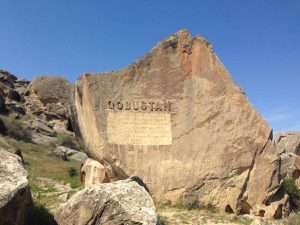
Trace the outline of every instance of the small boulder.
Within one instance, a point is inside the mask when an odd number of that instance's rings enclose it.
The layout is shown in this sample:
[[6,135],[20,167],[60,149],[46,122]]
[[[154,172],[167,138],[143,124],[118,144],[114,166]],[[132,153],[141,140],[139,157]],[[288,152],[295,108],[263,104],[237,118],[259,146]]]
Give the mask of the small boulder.
[[52,137],[56,135],[56,133],[52,126],[48,125],[46,122],[41,120],[37,118],[33,119],[31,119],[26,122],[27,125],[29,129],[34,130],[34,131],[48,136],[52,136]]
[[[91,224],[104,225],[119,225],[124,224],[131,225],[136,224],[153,225],[160,224],[153,201],[151,197],[144,187],[139,184],[142,180],[137,177],[133,177],[128,179],[106,184],[93,185],[80,191],[73,196],[65,203],[64,203],[59,207],[54,216],[58,225],[86,225]],[[138,182],[134,180],[140,180]]]
[[90,158],[88,159],[87,159],[85,163],[81,169],[81,174],[84,174],[81,177],[85,187],[88,187],[94,184],[108,183],[110,180],[108,175],[106,171],[104,166],[100,163]]
[[64,146],[59,146],[54,150],[53,149],[52,154],[58,157],[63,158],[61,157],[66,157],[68,159],[72,159],[82,163],[85,163],[88,158],[88,155],[87,157],[86,153],[75,150]]
[[31,193],[28,184],[28,175],[27,171],[23,167],[20,158],[16,155],[8,152],[4,150],[0,149],[0,209],[0,225],[16,225],[14,224],[22,225],[29,224],[31,216],[33,206],[32,202]]
[[48,136],[38,133],[32,133],[32,137],[31,138],[33,143],[39,144],[50,145],[55,145],[55,144],[57,140],[55,137],[52,137]]

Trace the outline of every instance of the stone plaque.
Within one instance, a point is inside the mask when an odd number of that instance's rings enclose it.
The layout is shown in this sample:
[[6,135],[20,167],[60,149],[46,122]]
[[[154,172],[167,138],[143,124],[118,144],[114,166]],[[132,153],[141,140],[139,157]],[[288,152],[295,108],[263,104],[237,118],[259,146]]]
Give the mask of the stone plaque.
[[113,112],[109,111],[107,119],[107,126],[108,142],[112,144],[125,145],[172,145],[172,138],[171,125],[170,114],[166,113],[143,113],[121,112]]

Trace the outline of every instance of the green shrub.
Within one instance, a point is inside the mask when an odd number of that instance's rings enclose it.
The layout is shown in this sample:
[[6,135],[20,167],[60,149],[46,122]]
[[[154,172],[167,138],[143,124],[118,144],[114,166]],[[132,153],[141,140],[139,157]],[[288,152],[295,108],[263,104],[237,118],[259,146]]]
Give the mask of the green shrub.
[[296,185],[294,181],[289,177],[284,179],[284,185],[286,192],[289,196],[292,203],[298,208],[300,208],[300,190]]
[[74,137],[73,137],[62,132],[57,132],[56,139],[57,137],[57,144],[61,146],[65,146],[73,149],[76,148],[76,144],[74,142]]
[[70,167],[68,170],[69,177],[70,175],[72,177],[77,175],[77,169],[73,167]]

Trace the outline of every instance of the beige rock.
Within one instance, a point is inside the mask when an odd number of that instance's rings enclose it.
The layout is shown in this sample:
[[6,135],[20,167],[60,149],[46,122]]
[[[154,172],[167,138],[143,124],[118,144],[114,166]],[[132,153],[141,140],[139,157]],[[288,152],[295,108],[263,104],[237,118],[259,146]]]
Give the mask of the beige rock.
[[0,225],[12,225],[16,224],[21,225],[29,224],[30,218],[31,220],[33,206],[32,202],[31,193],[29,188],[27,179],[28,175],[27,171],[23,167],[21,162],[21,158],[4,150],[0,149],[0,209]]
[[84,186],[87,187],[88,187],[94,184],[108,183],[109,182],[109,178],[106,171],[105,167],[100,163],[90,158],[89,159],[88,158],[83,166],[82,165],[81,172],[84,173]]
[[282,178],[289,177],[291,177],[295,182],[298,187],[300,187],[300,132],[282,132],[277,134],[274,143],[277,152],[280,158],[280,174]]
[[69,113],[68,108],[71,88],[72,86],[67,80],[61,77],[53,76],[39,76],[30,82],[27,90],[26,103],[26,110],[46,120],[57,130],[64,130],[68,128],[68,123]]
[[59,195],[58,198],[60,201],[65,202],[67,201],[69,197],[69,193],[66,193]]
[[152,225],[160,224],[157,218],[156,210],[151,197],[144,187],[142,182],[138,177],[135,177],[124,180],[106,184],[93,185],[80,191],[73,196],[65,203],[59,207],[55,214],[55,219],[58,225],[88,225],[92,224],[103,225],[120,225],[124,224],[131,225],[137,224]]
[[197,202],[216,206],[224,210],[229,206],[235,210],[239,199],[245,201],[255,210],[264,204],[267,199],[275,192],[278,186],[278,158],[272,142],[272,129],[249,102],[244,93],[233,81],[227,71],[214,52],[210,43],[198,35],[193,38],[185,29],[166,38],[157,45],[146,55],[132,64],[118,71],[95,74],[86,74],[76,81],[72,98],[71,112],[76,134],[90,156],[98,161],[106,167],[111,167],[111,176],[120,179],[135,175],[142,177],[156,201],[183,201],[189,203]]

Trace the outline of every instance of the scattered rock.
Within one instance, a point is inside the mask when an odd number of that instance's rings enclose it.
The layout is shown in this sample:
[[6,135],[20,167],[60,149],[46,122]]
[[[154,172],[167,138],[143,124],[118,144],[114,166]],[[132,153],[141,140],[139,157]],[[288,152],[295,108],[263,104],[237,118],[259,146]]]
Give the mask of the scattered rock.
[[223,65],[215,54],[210,43],[198,35],[192,38],[187,30],[182,30],[164,39],[142,58],[121,70],[97,74],[84,74],[74,85],[71,104],[71,112],[74,131],[90,157],[100,162],[106,167],[111,166],[115,177],[122,179],[135,174],[142,178],[148,186],[156,201],[185,201],[190,204],[198,202],[202,205],[213,205],[224,211],[228,204],[235,211],[238,200],[244,199],[255,211],[265,206],[267,199],[275,193],[279,185],[278,173],[279,161],[272,142],[272,129],[249,102],[241,88],[236,85]]
[[78,152],[78,150],[76,153],[69,156],[69,157],[67,158],[72,159],[79,162],[84,163],[85,163],[88,158],[89,157],[85,154],[87,153],[82,152]]
[[14,84],[17,79],[17,77],[13,75],[6,71],[2,70],[0,70],[0,83],[4,84],[5,85],[10,88],[14,88]]
[[[278,195],[278,192],[277,194],[278,196],[274,195],[273,199],[274,198],[276,198],[277,201],[273,200],[271,201],[274,203],[270,204],[263,209],[264,213],[264,217],[268,219],[281,219],[288,216],[290,212],[289,201],[289,196],[283,192],[283,193]],[[280,196],[283,195],[283,197]],[[279,198],[277,197],[279,196]]]
[[87,153],[80,152],[76,150],[63,146],[59,146],[50,153],[56,156],[61,158],[63,157],[67,157],[67,159],[72,159],[82,163],[85,163],[88,158],[89,157],[85,154]]
[[56,143],[57,139],[54,137],[47,136],[42,134],[36,133],[32,133],[31,139],[33,143],[48,145],[56,145]]
[[13,113],[17,115],[25,115],[26,112],[24,107],[23,104],[19,103],[15,101],[10,101],[10,100],[5,103],[6,106],[9,110],[10,115],[12,113]]
[[85,174],[84,175],[83,182],[84,180],[84,187],[88,187],[95,184],[107,183],[111,181],[110,180],[107,173],[105,168],[102,164],[97,161],[94,160],[90,158],[88,159],[87,159],[85,163],[81,169],[81,173]]
[[48,123],[37,118],[33,118],[35,119],[31,119],[27,121],[26,122],[26,123],[29,129],[47,136],[51,136],[52,137],[56,135],[56,133],[52,126],[48,124],[46,124]]
[[149,193],[135,181],[129,178],[129,179],[106,184],[94,185],[84,189],[77,193],[59,207],[55,214],[55,219],[58,225],[82,225],[95,224],[102,225],[140,224],[155,225],[160,224],[157,218],[156,209]]
[[18,92],[20,96],[25,96],[27,91],[28,86],[30,82],[26,80],[22,79],[17,79],[14,84],[15,88],[16,91]]
[[21,225],[29,224],[31,218],[33,205],[30,191],[27,178],[28,174],[26,170],[23,167],[19,157],[4,150],[0,149],[0,209],[0,225],[12,225],[16,224]]

